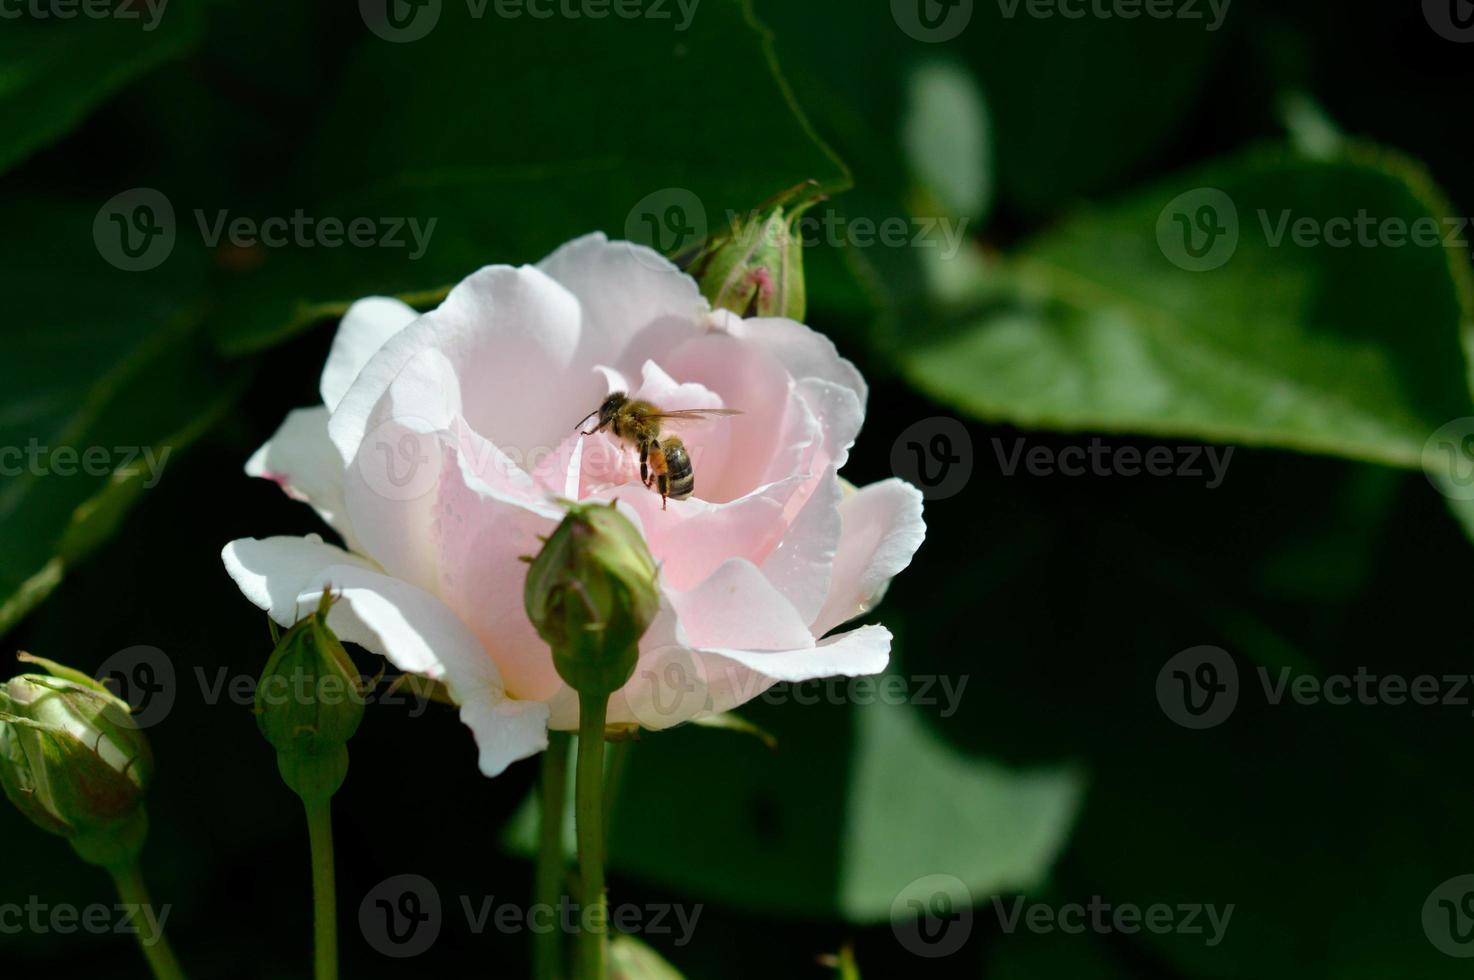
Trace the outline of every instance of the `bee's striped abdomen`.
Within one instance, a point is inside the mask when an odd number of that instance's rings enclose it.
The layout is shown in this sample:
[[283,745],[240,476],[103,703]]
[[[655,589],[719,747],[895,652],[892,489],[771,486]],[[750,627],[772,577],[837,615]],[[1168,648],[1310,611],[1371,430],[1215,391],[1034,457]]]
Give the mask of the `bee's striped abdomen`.
[[683,500],[689,498],[694,490],[694,475],[689,456],[683,444],[678,440],[667,437],[662,444],[665,461],[667,483],[666,488],[667,495],[672,499]]

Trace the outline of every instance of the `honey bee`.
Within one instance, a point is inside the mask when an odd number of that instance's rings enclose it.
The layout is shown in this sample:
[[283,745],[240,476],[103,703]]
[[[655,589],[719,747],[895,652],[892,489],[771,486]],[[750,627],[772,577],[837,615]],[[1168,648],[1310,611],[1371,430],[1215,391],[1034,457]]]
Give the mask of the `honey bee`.
[[[609,394],[599,408],[585,416],[575,427],[585,435],[591,435],[608,428],[615,438],[632,445],[639,450],[641,481],[662,496],[662,511],[666,508],[667,498],[683,500],[691,496],[695,486],[693,467],[683,442],[675,435],[662,435],[662,426],[713,417],[739,415],[741,411],[728,409],[698,409],[666,411],[649,402],[631,399],[623,391]],[[597,416],[594,429],[582,430],[582,425]]]

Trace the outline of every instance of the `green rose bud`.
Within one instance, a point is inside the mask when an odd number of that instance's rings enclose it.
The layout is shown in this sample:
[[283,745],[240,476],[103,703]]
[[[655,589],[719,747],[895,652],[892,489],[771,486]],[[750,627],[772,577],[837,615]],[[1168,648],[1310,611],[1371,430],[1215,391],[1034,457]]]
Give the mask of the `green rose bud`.
[[86,674],[22,653],[21,660],[43,666],[50,674],[23,674],[0,684],[0,787],[21,812],[43,829],[68,838],[83,859],[106,866],[118,866],[134,859],[141,848],[148,828],[142,800],[154,766],[148,743],[133,721],[128,705]]
[[732,311],[742,316],[780,316],[802,321],[806,311],[806,290],[803,269],[803,242],[795,224],[807,209],[822,199],[814,193],[812,181],[784,193],[742,219],[734,219],[727,230],[712,236],[686,266],[713,307]]
[[542,638],[550,645],[558,675],[582,695],[606,696],[620,689],[634,672],[639,642],[660,608],[656,565],[640,532],[612,504],[571,504],[568,513],[531,563],[523,596],[528,616]]
[[348,761],[346,744],[358,728],[364,714],[365,696],[362,680],[340,641],[327,626],[326,619],[333,600],[329,589],[325,589],[317,610],[284,633],[268,661],[258,684],[255,707],[258,727],[267,740],[277,749],[279,768],[285,781],[299,796],[326,799],[336,792],[346,776]]

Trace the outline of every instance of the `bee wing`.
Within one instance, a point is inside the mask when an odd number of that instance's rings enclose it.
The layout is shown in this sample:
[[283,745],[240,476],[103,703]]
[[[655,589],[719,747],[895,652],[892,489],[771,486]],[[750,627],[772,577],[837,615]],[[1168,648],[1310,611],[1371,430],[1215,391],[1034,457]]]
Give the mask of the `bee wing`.
[[740,410],[728,409],[689,409],[655,413],[651,417],[662,423],[668,423],[678,425],[702,420],[706,418],[731,416],[743,414]]

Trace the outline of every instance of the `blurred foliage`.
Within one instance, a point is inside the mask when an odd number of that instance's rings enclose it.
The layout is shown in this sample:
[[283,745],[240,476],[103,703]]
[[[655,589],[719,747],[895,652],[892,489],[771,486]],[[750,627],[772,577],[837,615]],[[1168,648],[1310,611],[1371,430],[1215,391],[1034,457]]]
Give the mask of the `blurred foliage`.
[[[1431,30],[1418,6],[1234,3],[1216,30],[1203,20],[1038,17],[1011,3],[973,4],[970,25],[944,44],[909,38],[886,3],[703,0],[686,31],[670,20],[477,19],[449,0],[427,38],[392,44],[368,30],[356,4],[175,0],[152,31],[122,19],[0,21],[0,290],[4,300],[0,448],[108,447],[106,468],[68,477],[57,464],[0,478],[0,622],[9,643],[91,669],[134,643],[165,650],[179,676],[175,711],[150,733],[159,760],[147,867],[193,977],[300,976],[310,938],[304,839],[245,703],[208,703],[201,690],[233,672],[254,676],[271,650],[264,624],[219,569],[218,547],[236,536],[319,530],[309,512],[239,466],[290,408],[312,402],[334,315],[361,293],[398,293],[422,304],[481,263],[534,261],[558,242],[598,227],[617,237],[647,229],[674,251],[693,226],[667,209],[694,200],[709,227],[808,177],[834,194],[808,256],[811,317],[874,382],[868,421],[846,474],[858,484],[892,474],[892,450],[917,419],[963,414],[974,474],[964,493],[928,502],[929,542],[874,615],[896,632],[895,673],[968,680],[959,707],[753,703],[741,715],[776,737],[777,748],[737,732],[690,727],[632,744],[612,830],[616,901],[706,903],[690,944],[642,937],[686,977],[831,976],[819,958],[852,942],[860,974],[1056,978],[1451,977],[1467,971],[1424,936],[1419,910],[1435,885],[1473,866],[1463,748],[1469,707],[1269,704],[1258,673],[1468,674],[1462,603],[1473,585],[1468,542],[1418,468],[1431,431],[1468,415],[1469,248],[1271,246],[1260,216],[1444,218],[1474,207],[1466,141],[1468,53]],[[476,934],[458,912],[461,895],[527,901],[530,868],[495,843],[528,794],[534,765],[487,782],[451,709],[379,706],[367,713],[338,813],[346,976],[525,974],[526,935]],[[210,246],[205,232],[218,218],[290,216],[436,219],[428,249]],[[1089,903],[1235,905],[1221,945],[1187,934],[1006,930],[996,905]],[[1221,487],[1190,477],[1034,476],[1006,465],[1019,447],[1056,453],[1095,438],[1110,451],[1237,444]],[[409,871],[434,881],[451,913],[434,949],[408,965],[378,956],[356,932],[357,904],[379,880]],[[5,807],[0,901],[112,902],[105,883]],[[1201,643],[1230,650],[1243,684],[1237,712],[1207,732],[1175,726],[1156,702],[1156,677],[1169,656]],[[933,872],[961,877],[974,898],[968,942],[952,957],[917,958],[886,924],[891,898]],[[129,273],[109,262],[107,202],[140,186],[163,192],[174,209],[174,248],[156,267]],[[0,935],[6,969],[143,975],[126,936]],[[1218,188],[1237,206],[1238,247],[1222,265],[1193,272],[1169,255],[1174,198]],[[903,245],[861,244],[859,221],[933,228]],[[162,471],[122,463],[127,449],[153,449]]]

